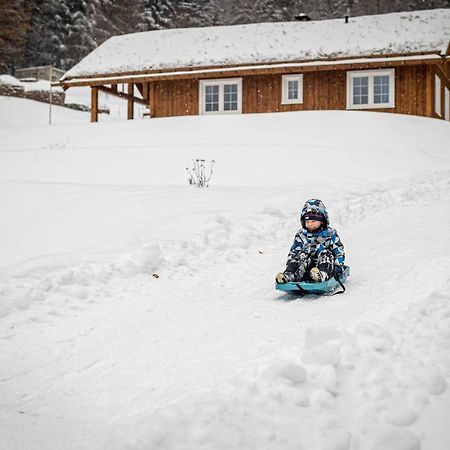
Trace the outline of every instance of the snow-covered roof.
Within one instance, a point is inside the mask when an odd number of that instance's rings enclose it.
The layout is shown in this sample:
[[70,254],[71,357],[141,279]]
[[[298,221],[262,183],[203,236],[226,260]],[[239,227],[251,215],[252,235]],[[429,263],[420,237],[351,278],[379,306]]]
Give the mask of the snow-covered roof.
[[93,51],[65,74],[62,79],[99,75],[195,67],[222,66],[313,60],[332,58],[356,58],[369,55],[386,55],[433,52],[445,53],[450,41],[450,8],[386,14],[350,18],[348,23],[343,19],[303,22],[289,22],[165,30],[144,32],[112,37]]

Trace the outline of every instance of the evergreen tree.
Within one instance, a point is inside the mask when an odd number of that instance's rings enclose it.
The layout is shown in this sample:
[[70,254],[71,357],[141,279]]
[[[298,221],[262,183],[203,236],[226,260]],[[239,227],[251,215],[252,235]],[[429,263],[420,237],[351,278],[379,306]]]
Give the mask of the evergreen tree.
[[27,34],[27,38],[25,55],[25,59],[28,65],[51,65],[64,68],[65,66],[64,62],[67,55],[67,24],[70,23],[70,14],[65,2],[56,0],[32,0],[30,28]]
[[9,72],[13,72],[16,67],[22,62],[26,39],[26,34],[29,27],[30,15],[30,11],[25,0],[0,0],[0,67],[1,71]]
[[217,20],[216,9],[210,0],[191,0],[187,1],[181,1],[173,7],[174,11],[174,15],[171,19],[171,28],[201,27],[214,25]]
[[143,29],[148,30],[158,30],[172,28],[172,23],[175,17],[175,9],[171,0],[143,0]]
[[63,68],[68,68],[74,65],[97,46],[93,36],[93,23],[95,8],[92,2],[87,2],[83,0],[66,0],[66,5],[69,12],[69,22],[67,25],[67,38],[65,44],[67,48],[67,53],[63,63]]

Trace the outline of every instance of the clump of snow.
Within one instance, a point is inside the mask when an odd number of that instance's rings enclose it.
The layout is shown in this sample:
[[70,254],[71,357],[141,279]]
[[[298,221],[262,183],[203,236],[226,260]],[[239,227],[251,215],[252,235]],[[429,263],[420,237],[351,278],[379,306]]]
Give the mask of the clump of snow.
[[403,430],[393,429],[388,428],[383,430],[376,436],[374,444],[371,450],[383,450],[387,449],[400,450],[421,450],[422,446],[421,446],[419,438],[413,433],[407,430]]

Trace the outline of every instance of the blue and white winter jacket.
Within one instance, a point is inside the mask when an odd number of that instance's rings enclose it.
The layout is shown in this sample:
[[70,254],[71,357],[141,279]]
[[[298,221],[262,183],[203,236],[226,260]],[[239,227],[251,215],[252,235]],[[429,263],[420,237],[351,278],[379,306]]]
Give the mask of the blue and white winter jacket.
[[[301,220],[302,228],[297,232],[293,243],[289,252],[287,264],[297,259],[300,253],[305,253],[314,257],[324,250],[329,250],[334,257],[335,269],[335,273],[342,273],[345,267],[345,256],[344,247],[335,229],[329,227],[329,218],[328,213],[322,201],[318,199],[310,199],[305,204],[301,213]],[[322,214],[325,218],[325,223],[318,231],[312,232],[308,231],[305,227],[305,221],[304,216],[309,213],[317,213]]]

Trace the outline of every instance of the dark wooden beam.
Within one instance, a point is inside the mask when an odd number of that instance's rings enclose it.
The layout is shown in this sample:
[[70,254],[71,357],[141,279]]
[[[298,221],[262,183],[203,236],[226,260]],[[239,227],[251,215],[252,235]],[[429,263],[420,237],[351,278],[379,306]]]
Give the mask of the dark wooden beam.
[[132,83],[128,83],[127,90],[128,90],[127,111],[127,116],[128,120],[132,120],[134,117],[134,84]]
[[144,83],[143,84],[143,97],[147,104],[149,104],[149,87],[150,83],[148,82]]
[[433,66],[427,66],[425,84],[426,88],[425,117],[434,117],[434,98],[435,94],[434,89],[434,76],[435,72]]
[[102,85],[98,86],[97,85],[98,90],[109,94],[126,100],[130,100],[130,99],[137,103],[140,103],[145,105],[147,104],[144,99],[130,95],[126,93],[117,91],[114,89],[112,89]]
[[435,68],[435,72],[440,76],[443,87],[447,87],[450,91],[450,74],[447,73],[447,69],[444,63],[438,63]]
[[98,87],[94,86],[92,87],[91,88],[91,122],[98,122]]

